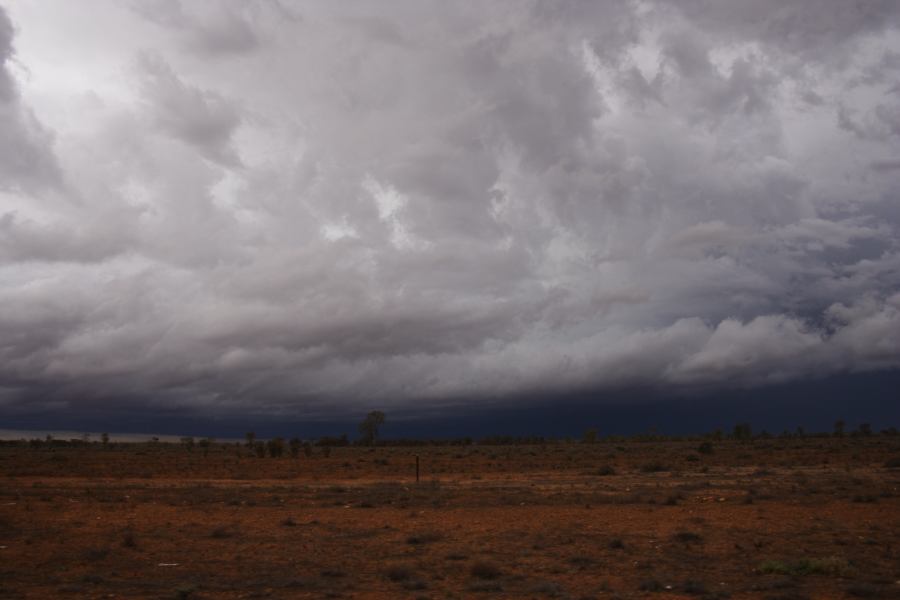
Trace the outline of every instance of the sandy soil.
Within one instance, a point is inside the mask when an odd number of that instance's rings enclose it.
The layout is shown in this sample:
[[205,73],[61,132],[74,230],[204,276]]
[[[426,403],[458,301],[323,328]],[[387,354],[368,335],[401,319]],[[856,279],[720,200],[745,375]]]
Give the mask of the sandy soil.
[[[326,458],[318,448],[312,457],[256,459],[240,446],[215,446],[209,453],[166,444],[69,447],[0,447],[0,598],[709,598],[900,598],[900,468],[900,439],[877,436],[869,438],[819,438],[713,442],[713,454],[698,453],[698,442],[637,442],[507,447],[337,448]],[[421,455],[422,482],[414,482],[414,457]]]

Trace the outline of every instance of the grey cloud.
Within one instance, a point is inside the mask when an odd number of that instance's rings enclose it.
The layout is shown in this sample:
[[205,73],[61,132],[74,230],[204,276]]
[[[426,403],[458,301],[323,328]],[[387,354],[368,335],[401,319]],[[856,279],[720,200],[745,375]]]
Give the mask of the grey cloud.
[[0,262],[16,262],[33,260],[44,261],[64,261],[95,262],[119,253],[128,245],[128,228],[116,230],[106,227],[87,227],[82,230],[73,230],[61,224],[48,225],[20,219],[13,212],[0,216]]
[[684,14],[687,19],[719,37],[734,40],[734,36],[743,36],[747,39],[757,41],[806,59],[820,60],[830,58],[839,62],[846,57],[844,45],[856,43],[861,36],[880,33],[896,26],[900,19],[900,10],[895,2],[884,0],[861,2],[848,2],[840,0],[804,0],[788,3],[766,0],[749,3],[736,0],[721,2],[706,0],[685,0],[668,6]]
[[161,57],[151,54],[143,54],[138,61],[141,93],[155,122],[163,131],[195,147],[206,157],[217,162],[234,165],[239,163],[239,158],[231,146],[231,138],[241,119],[237,107],[217,93],[192,86],[182,81]]
[[[300,18],[274,18],[275,4],[167,2],[127,13],[146,53],[125,56],[91,81],[98,101],[78,120],[61,110],[82,91],[22,87],[54,120],[59,168],[70,188],[38,196],[21,185],[0,212],[0,382],[7,407],[44,398],[76,408],[120,398],[137,406],[230,413],[323,414],[362,405],[414,407],[539,392],[652,386],[689,392],[900,367],[900,272],[893,108],[886,62],[899,33],[893,3],[869,3],[857,12],[832,3],[687,2],[400,4],[374,9],[364,4],[309,4]],[[24,182],[35,169],[1,160],[0,167]],[[117,87],[103,76],[125,68],[131,76]],[[15,122],[28,113],[13,85]],[[20,36],[29,36],[28,21],[16,24]]]
[[0,9],[0,100],[7,102],[12,101],[16,96],[15,87],[12,78],[8,72],[6,64],[13,54],[13,45],[14,31],[13,24],[4,10]]
[[279,9],[282,16],[291,15],[277,1],[269,3],[241,2],[222,0],[211,3],[185,3],[180,0],[158,0],[142,1],[132,3],[132,9],[148,20],[178,34],[184,46],[191,51],[207,56],[232,56],[252,52],[261,44],[252,17],[268,4],[270,9]]
[[52,150],[53,139],[51,133],[44,128],[27,108],[22,105],[15,81],[9,70],[9,63],[14,55],[13,43],[14,27],[5,10],[0,6],[0,131],[4,132],[0,143],[0,190],[27,188],[32,190],[56,186],[60,183],[61,175]]

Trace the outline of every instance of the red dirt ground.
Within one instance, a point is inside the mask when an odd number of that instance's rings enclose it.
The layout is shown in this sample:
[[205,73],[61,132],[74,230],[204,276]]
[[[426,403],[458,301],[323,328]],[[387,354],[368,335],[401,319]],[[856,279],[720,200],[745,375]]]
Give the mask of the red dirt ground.
[[[327,458],[317,448],[313,457],[258,459],[237,445],[216,445],[209,454],[168,444],[89,445],[63,448],[0,447],[0,598],[658,598],[766,598],[782,600],[810,598],[900,597],[900,468],[900,439],[875,435],[870,438],[817,438],[714,442],[713,454],[697,453],[698,441],[407,448],[335,448]],[[414,452],[422,455],[422,483],[414,483]]]

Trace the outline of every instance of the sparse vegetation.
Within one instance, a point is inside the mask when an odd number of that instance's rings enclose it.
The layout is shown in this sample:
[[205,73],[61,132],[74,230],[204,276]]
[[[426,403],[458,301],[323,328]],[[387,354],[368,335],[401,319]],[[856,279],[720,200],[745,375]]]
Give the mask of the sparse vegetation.
[[412,535],[407,538],[407,543],[411,545],[420,545],[432,543],[441,540],[443,536],[436,532],[424,532]]
[[675,541],[686,544],[695,544],[703,542],[703,536],[695,532],[689,531],[679,531],[672,536],[672,539]]
[[[893,534],[900,513],[899,474],[890,464],[900,453],[900,438],[885,434],[835,436],[830,433],[746,441],[720,438],[712,455],[701,455],[698,444],[713,439],[600,439],[587,446],[578,439],[523,445],[390,446],[379,438],[376,446],[346,445],[337,436],[324,445],[310,439],[314,460],[272,460],[267,442],[254,439],[251,453],[243,441],[210,441],[208,460],[186,450],[184,441],[103,444],[79,439],[0,444],[0,537],[4,597],[171,597],[180,584],[192,598],[216,597],[220,590],[250,597],[349,597],[371,588],[401,598],[489,597],[498,593],[515,598],[650,597],[820,597],[823,588],[849,598],[889,597],[894,588]],[[60,564],[49,584],[36,566],[51,555]],[[412,454],[421,454],[428,478],[415,485]],[[703,459],[703,470],[684,461],[695,452]],[[671,468],[664,475],[643,466],[654,463]],[[307,446],[294,437],[292,455]],[[265,460],[255,458],[257,444],[263,444]]]
[[642,464],[640,468],[641,472],[646,473],[654,473],[667,471],[670,469],[666,465],[659,461],[653,461]]
[[478,561],[473,563],[470,569],[470,573],[473,578],[488,580],[498,579],[503,574],[499,567],[492,563],[484,561]]
[[654,579],[645,579],[640,582],[638,588],[640,591],[649,592],[659,592],[663,591],[664,587],[658,580]]
[[803,558],[789,561],[777,560],[767,560],[760,564],[758,570],[762,573],[771,573],[796,576],[814,575],[847,576],[852,575],[853,570],[845,559],[838,557],[833,556],[822,558]]
[[132,531],[126,531],[123,536],[122,542],[122,546],[126,548],[136,548],[137,544],[135,536]]
[[388,568],[385,573],[386,577],[392,581],[399,582],[410,580],[414,574],[414,570],[410,567],[406,565],[395,565]]

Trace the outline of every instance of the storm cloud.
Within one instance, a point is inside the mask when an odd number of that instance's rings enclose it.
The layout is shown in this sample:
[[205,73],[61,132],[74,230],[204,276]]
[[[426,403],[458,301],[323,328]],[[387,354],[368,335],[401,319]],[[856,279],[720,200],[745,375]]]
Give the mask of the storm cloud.
[[679,395],[900,368],[900,3],[835,0],[765,1],[454,2],[112,1],[81,3],[6,0],[0,18],[0,410],[14,412],[115,406],[119,409],[325,415],[362,406],[413,409],[572,391],[644,388],[677,390]]

